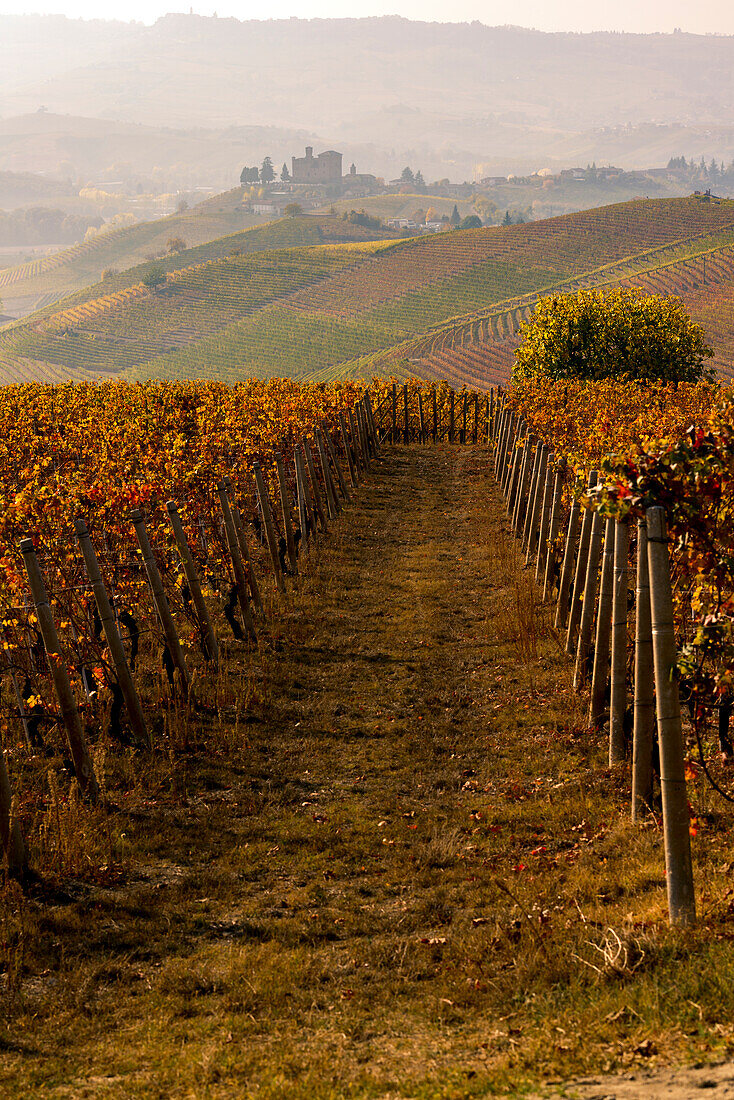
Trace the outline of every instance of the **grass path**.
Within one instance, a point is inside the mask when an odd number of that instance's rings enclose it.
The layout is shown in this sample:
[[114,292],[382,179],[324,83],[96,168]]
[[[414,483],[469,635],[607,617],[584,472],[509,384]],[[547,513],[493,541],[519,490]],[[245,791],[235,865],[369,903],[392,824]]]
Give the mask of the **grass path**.
[[[24,905],[25,967],[0,1032],[0,1094],[70,1097],[447,1098],[521,1094],[539,1081],[727,1050],[734,1016],[731,942],[719,913],[695,941],[666,929],[661,837],[656,827],[633,832],[625,819],[625,776],[606,771],[603,746],[585,730],[583,702],[571,694],[569,666],[503,526],[503,513],[482,448],[393,448],[314,557],[290,604],[275,616],[257,654],[232,656],[225,673],[232,705],[186,735],[189,746],[150,796],[150,782],[112,815],[111,828],[123,836],[129,875],[117,888],[73,886],[53,903]],[[627,975],[607,968],[599,955],[609,925],[621,931],[628,953]],[[704,872],[712,908],[724,894],[723,829]]]

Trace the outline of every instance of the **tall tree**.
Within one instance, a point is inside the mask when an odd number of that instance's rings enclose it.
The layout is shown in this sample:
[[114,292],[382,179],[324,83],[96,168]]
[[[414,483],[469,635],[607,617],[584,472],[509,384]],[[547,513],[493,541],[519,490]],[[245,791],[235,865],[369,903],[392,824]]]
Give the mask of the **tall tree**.
[[415,184],[414,175],[410,167],[406,166],[402,171],[400,179],[404,183]]
[[260,181],[266,184],[270,183],[275,179],[275,174],[271,158],[267,155],[263,160],[260,172]]
[[282,170],[281,168],[280,178],[282,182],[286,182],[290,181],[290,174],[287,167],[286,163],[283,163]]

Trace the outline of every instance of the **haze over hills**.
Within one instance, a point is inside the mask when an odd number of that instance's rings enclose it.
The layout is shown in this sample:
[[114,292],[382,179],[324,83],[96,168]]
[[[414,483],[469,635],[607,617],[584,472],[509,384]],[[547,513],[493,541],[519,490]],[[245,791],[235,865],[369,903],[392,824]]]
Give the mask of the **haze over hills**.
[[511,27],[418,23],[399,18],[243,21],[170,14],[151,26],[73,21],[52,17],[0,17],[0,115],[7,117],[47,108],[49,112],[181,129],[194,141],[193,128],[221,131],[213,141],[228,140],[220,133],[230,127],[274,127],[291,131],[280,146],[275,134],[270,149],[276,159],[287,153],[292,131],[304,131],[360,160],[360,168],[388,176],[397,172],[407,160],[420,164],[427,178],[471,179],[474,171],[524,171],[576,161],[613,160],[625,167],[644,167],[680,153],[734,156],[734,38],[728,36],[597,34],[551,34]]

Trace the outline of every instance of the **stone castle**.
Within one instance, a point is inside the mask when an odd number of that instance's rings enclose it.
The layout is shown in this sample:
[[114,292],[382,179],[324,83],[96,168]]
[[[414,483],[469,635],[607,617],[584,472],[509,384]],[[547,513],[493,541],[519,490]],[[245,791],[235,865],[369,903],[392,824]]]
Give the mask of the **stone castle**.
[[294,183],[302,183],[323,184],[340,182],[342,178],[342,154],[333,150],[325,151],[314,157],[312,147],[306,147],[306,156],[300,158],[292,157],[292,179]]

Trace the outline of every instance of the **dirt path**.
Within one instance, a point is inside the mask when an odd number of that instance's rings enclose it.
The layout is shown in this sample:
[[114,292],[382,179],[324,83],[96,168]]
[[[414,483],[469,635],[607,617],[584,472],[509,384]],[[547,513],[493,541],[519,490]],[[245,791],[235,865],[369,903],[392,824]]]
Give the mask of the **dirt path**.
[[[569,693],[569,667],[506,534],[488,457],[480,448],[397,448],[382,462],[315,557],[287,609],[276,615],[259,653],[249,659],[232,650],[225,693],[230,701],[204,731],[206,748],[171,764],[171,783],[116,814],[112,827],[125,836],[132,866],[129,881],[117,889],[77,889],[61,904],[29,907],[27,975],[6,1030],[0,1032],[0,1093],[73,1097],[419,1098],[423,1100],[525,1094],[534,1084],[604,1066],[598,1046],[585,1044],[583,1031],[611,1019],[600,1039],[614,1061],[651,1032],[643,1003],[625,1017],[628,992],[617,982],[600,983],[577,958],[603,921],[621,923],[635,889],[653,920],[665,901],[659,873],[644,888],[637,882],[613,895],[606,863],[621,846],[613,822],[616,797],[599,748],[585,734],[581,704]],[[660,1056],[685,1056],[675,1022],[658,1014]],[[659,866],[659,843],[645,836],[642,851]]]

